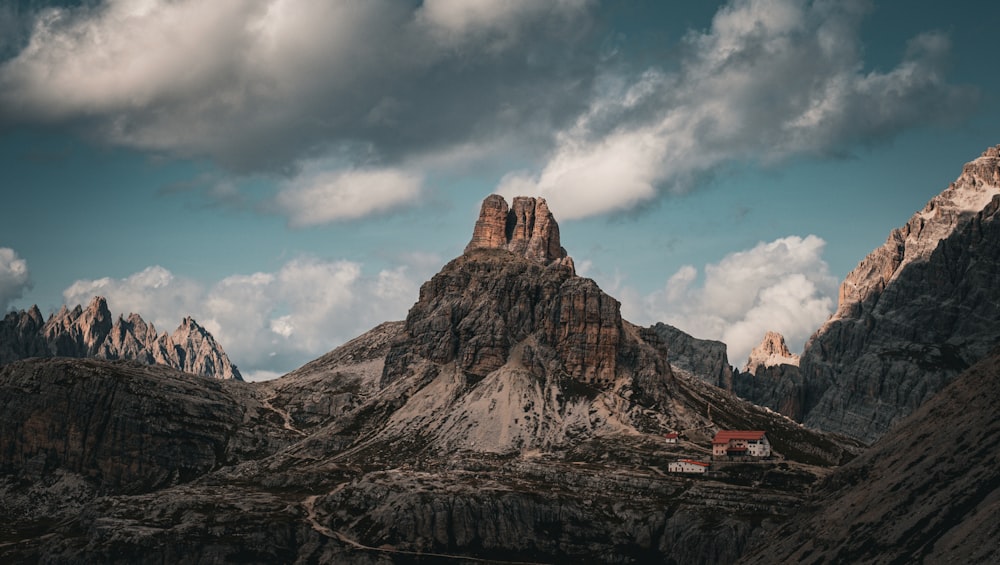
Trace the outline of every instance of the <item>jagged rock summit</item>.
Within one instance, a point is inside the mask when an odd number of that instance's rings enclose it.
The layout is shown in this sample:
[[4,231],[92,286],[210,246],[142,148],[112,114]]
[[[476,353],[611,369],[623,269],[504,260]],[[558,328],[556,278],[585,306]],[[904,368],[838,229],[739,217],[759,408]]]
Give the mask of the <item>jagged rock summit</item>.
[[242,380],[241,374],[211,334],[191,317],[186,317],[173,333],[158,335],[154,326],[145,322],[139,314],[132,313],[126,318],[120,316],[115,322],[105,297],[96,296],[85,309],[79,305],[71,309],[65,306],[45,321],[36,305],[26,311],[9,313],[0,323],[0,364],[33,357],[55,357],[92,358],[112,360],[133,360],[148,364],[160,364],[189,373],[213,378]]
[[572,260],[560,243],[559,228],[545,200],[541,198],[519,196],[514,198],[511,208],[502,196],[494,194],[487,197],[482,204],[479,218],[476,222],[471,241],[465,249],[466,253],[473,250],[482,248],[505,249],[528,259],[548,265],[554,263],[573,267]]
[[987,149],[981,156],[965,165],[961,175],[942,192],[933,198],[903,226],[892,231],[884,244],[869,254],[846,277],[839,289],[838,309],[824,327],[844,318],[856,318],[870,311],[885,288],[901,276],[908,265],[928,261],[940,242],[974,220],[1000,193],[1000,145]]
[[769,367],[783,365],[799,366],[799,356],[791,353],[788,349],[782,334],[772,331],[768,331],[761,342],[751,352],[743,369],[744,372],[755,373],[762,367]]

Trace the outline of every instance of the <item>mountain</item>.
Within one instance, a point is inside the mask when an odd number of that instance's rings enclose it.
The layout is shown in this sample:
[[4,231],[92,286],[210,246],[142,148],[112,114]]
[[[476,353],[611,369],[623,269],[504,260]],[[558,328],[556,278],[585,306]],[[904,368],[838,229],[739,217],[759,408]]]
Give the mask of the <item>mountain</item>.
[[871,443],[928,400],[965,369],[980,360],[1000,339],[1000,228],[1000,146],[996,146],[964,166],[961,176],[900,228],[892,231],[885,243],[862,260],[840,286],[838,311],[808,340],[797,371],[790,371],[786,379],[776,370],[747,398],[779,410],[815,428],[846,434]]
[[173,333],[158,335],[154,326],[146,323],[137,313],[114,321],[105,299],[98,296],[85,309],[78,305],[71,310],[64,306],[44,323],[37,305],[26,311],[10,312],[0,323],[0,364],[33,357],[61,357],[134,360],[149,364],[160,364],[193,374],[215,378],[242,380],[242,376],[210,333],[190,317],[185,318]]
[[779,332],[768,331],[760,344],[753,349],[749,355],[743,371],[747,373],[755,373],[761,368],[782,365],[799,365],[799,356],[792,354],[788,349],[783,336]]
[[1000,402],[1000,350],[996,350],[953,381],[874,444],[871,449],[824,479],[803,511],[764,540],[742,563],[1000,563],[1000,546],[994,541],[1000,532],[1000,420],[996,416],[996,407]]
[[[0,494],[7,503],[0,508],[0,560],[72,562],[326,562],[347,563],[451,561],[522,562],[733,562],[756,541],[785,522],[805,500],[804,490],[859,453],[858,442],[811,430],[747,402],[670,363],[671,344],[651,328],[640,328],[621,318],[619,303],[590,280],[576,275],[543,199],[486,199],[468,248],[423,285],[404,322],[387,322],[281,378],[263,384],[191,379],[164,367],[94,360],[25,360],[0,368],[0,438]],[[711,478],[668,474],[668,464],[682,458],[710,459],[712,438],[719,429],[764,429],[779,458],[758,463],[719,463]],[[667,432],[679,434],[676,444],[663,440]]]

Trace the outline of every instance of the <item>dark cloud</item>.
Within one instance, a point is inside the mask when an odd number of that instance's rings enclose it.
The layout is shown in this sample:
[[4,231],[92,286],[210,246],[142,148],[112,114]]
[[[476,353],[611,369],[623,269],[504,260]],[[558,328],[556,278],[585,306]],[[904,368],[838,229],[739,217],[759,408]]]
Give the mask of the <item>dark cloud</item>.
[[390,165],[410,156],[511,133],[543,138],[585,108],[597,50],[587,48],[591,26],[586,3],[569,1],[542,8],[533,2],[426,2],[421,5],[379,0],[332,3],[282,3],[262,0],[240,3],[183,1],[151,3],[107,2],[101,5],[36,11],[30,42],[0,67],[3,123],[64,123],[95,134],[102,141],[180,156],[208,156],[232,171],[293,171],[300,161],[334,153]]

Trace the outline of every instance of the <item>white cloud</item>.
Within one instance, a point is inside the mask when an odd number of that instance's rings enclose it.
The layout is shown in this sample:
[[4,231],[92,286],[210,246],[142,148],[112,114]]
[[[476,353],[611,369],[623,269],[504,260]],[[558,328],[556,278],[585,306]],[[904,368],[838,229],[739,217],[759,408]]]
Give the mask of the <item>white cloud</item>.
[[291,226],[302,227],[358,218],[384,212],[414,201],[420,195],[422,180],[419,175],[391,169],[367,170],[326,170],[321,167],[310,167],[284,186],[275,198],[275,207],[288,218]]
[[0,311],[6,312],[12,302],[22,297],[24,291],[30,287],[30,274],[27,263],[24,259],[20,258],[13,249],[0,247]]
[[642,297],[630,288],[622,292],[623,315],[634,322],[648,324],[661,321],[675,326],[699,338],[720,340],[727,343],[730,363],[740,366],[768,330],[783,333],[792,351],[800,351],[807,339],[833,313],[838,281],[829,274],[828,267],[822,257],[825,241],[813,235],[804,237],[791,236],[756,245],[751,249],[730,254],[717,263],[705,265],[703,282],[697,285],[698,271],[694,266],[684,266],[669,278],[663,289]]
[[122,279],[78,280],[63,293],[68,304],[85,304],[96,294],[104,295],[115,315],[136,312],[157,326],[158,331],[172,331],[185,315],[191,315],[213,334],[243,373],[257,379],[276,376],[295,368],[386,320],[403,319],[417,297],[419,284],[427,274],[425,266],[405,264],[367,276],[362,265],[349,261],[331,261],[310,257],[301,257],[288,262],[275,272],[230,276],[208,286],[180,277],[161,267],[151,267]]
[[912,40],[903,61],[887,72],[865,71],[858,31],[866,4],[862,2],[808,2],[796,0],[733,0],[716,13],[709,31],[689,33],[685,40],[687,52],[677,72],[668,73],[652,70],[629,82],[614,76],[598,81],[589,111],[558,136],[556,146],[539,172],[512,173],[502,180],[497,191],[508,196],[524,193],[545,196],[564,218],[576,218],[632,208],[657,197],[664,190],[687,191],[699,176],[732,161],[773,162],[797,154],[825,154],[842,152],[853,143],[888,138],[909,127],[962,114],[976,95],[974,91],[945,84],[942,75],[949,42],[942,34],[926,33]]

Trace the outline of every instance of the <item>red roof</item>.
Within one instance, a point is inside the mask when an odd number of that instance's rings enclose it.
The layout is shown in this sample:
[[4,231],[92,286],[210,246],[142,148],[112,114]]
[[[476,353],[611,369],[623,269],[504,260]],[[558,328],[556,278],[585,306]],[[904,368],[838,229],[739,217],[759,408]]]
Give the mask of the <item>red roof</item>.
[[752,431],[730,430],[720,430],[716,435],[712,442],[714,444],[726,444],[733,440],[760,440],[764,438],[765,432],[763,431]]
[[706,467],[710,467],[710,463],[686,459],[679,462],[683,463],[687,463],[701,466]]
[[669,433],[664,436],[667,439],[674,439],[678,438],[678,433]]

